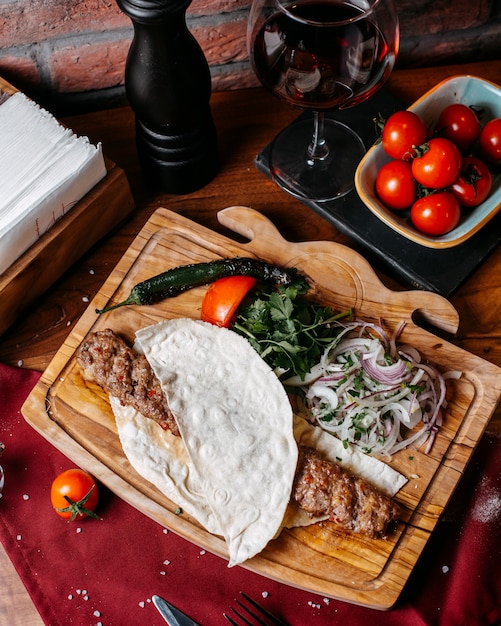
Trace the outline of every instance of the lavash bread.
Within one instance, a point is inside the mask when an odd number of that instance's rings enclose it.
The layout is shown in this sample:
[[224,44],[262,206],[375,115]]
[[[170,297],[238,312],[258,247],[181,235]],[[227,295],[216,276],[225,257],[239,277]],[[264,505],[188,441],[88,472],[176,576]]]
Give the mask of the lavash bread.
[[213,534],[222,534],[218,522],[203,493],[202,487],[192,467],[182,438],[174,435],[170,431],[161,428],[151,419],[145,417],[131,406],[124,405],[116,398],[110,395],[110,402],[115,417],[120,440],[124,453],[132,466],[140,476],[159,488],[160,491]]
[[170,409],[175,416],[193,471],[218,522],[229,549],[229,566],[243,562],[261,551],[280,529],[289,500],[299,452],[294,438],[292,408],[283,387],[271,369],[257,354],[248,342],[236,333],[201,321],[182,318],[160,322],[137,332],[136,341],[160,381],[168,400]]

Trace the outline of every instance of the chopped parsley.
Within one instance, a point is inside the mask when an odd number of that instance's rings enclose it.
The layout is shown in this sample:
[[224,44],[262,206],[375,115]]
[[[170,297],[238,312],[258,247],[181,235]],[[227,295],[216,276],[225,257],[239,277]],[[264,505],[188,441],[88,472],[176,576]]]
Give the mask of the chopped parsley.
[[289,286],[277,286],[276,290],[270,292],[269,287],[259,288],[253,295],[252,299],[241,306],[236,320],[232,326],[233,330],[246,337],[254,348],[269,365],[284,377],[298,376],[302,379],[318,361],[325,349],[335,340],[338,330],[331,327],[330,323],[351,315],[351,310],[341,313],[334,312],[331,308],[312,303],[304,296],[310,287],[305,279],[298,275]]

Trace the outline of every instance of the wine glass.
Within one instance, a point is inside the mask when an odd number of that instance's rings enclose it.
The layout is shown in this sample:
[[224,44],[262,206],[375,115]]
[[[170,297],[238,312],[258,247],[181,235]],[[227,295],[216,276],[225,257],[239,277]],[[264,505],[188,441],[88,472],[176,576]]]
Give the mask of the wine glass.
[[276,182],[284,189],[296,197],[317,202],[332,200],[341,197],[353,189],[355,170],[366,149],[358,135],[347,126],[325,115],[325,111],[346,109],[365,101],[381,87],[390,74],[397,56],[399,41],[398,17],[393,0],[253,0],[249,17],[247,37],[250,61],[257,76],[264,86],[281,99],[295,106],[313,111],[313,122],[310,116],[303,116],[280,133],[270,145],[270,171]]

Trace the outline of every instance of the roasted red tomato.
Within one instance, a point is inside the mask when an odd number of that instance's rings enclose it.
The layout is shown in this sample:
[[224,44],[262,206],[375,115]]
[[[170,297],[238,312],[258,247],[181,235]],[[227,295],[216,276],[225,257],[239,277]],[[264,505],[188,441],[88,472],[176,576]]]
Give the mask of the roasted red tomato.
[[474,110],[466,105],[459,103],[448,105],[443,109],[439,117],[437,125],[437,131],[439,135],[450,140],[462,151],[468,151],[474,144],[480,135],[481,127],[478,117]]
[[497,164],[501,164],[501,117],[488,121],[480,133],[479,143],[482,156],[490,163]]
[[443,138],[434,138],[424,145],[422,153],[412,161],[412,173],[417,182],[426,187],[434,189],[446,188],[453,184],[458,177],[461,170],[462,160],[459,150],[450,140]]
[[383,148],[388,155],[395,159],[410,160],[416,155],[413,148],[419,146],[425,142],[427,138],[427,129],[422,119],[415,112],[404,110],[394,113],[389,117],[384,125],[381,139]]
[[412,167],[410,163],[402,160],[392,160],[381,167],[376,178],[376,193],[383,203],[389,208],[395,210],[401,210],[409,208],[414,202],[417,196],[417,187],[412,174]]
[[441,191],[421,198],[416,201],[411,208],[411,221],[417,229],[426,234],[433,236],[437,236],[445,234],[455,228],[459,221],[461,213],[459,202],[451,192],[445,191]]
[[64,471],[60,475],[56,477],[52,484],[50,495],[52,505],[57,514],[61,517],[73,521],[88,516],[100,519],[94,512],[98,501],[98,489],[95,481],[91,475],[80,469],[76,468]]
[[201,316],[201,320],[223,327],[229,327],[235,317],[238,307],[249,292],[255,285],[257,281],[255,278],[247,276],[233,276],[219,279],[209,285],[202,303]]
[[486,164],[478,158],[472,156],[463,158],[462,169],[460,175],[450,189],[457,198],[461,206],[469,208],[477,206],[486,200],[492,188],[492,176]]

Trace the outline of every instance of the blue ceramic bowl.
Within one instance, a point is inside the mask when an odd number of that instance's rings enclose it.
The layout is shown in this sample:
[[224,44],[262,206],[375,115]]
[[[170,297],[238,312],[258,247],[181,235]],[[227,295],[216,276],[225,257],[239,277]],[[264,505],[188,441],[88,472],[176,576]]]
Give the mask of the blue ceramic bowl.
[[[487,200],[462,216],[458,226],[445,235],[433,237],[423,234],[414,228],[406,212],[395,212],[385,207],[375,194],[375,181],[377,173],[383,164],[391,160],[385,153],[381,145],[376,144],[366,154],[358,166],[355,177],[355,184],[359,196],[371,211],[388,226],[405,237],[424,246],[432,248],[445,248],[455,246],[465,241],[487,224],[501,208],[501,173],[493,176],[493,188]],[[481,121],[483,126],[490,119],[501,117],[501,88],[495,84],[480,78],[464,75],[444,80],[416,101],[409,109],[420,115],[431,130],[438,120],[441,110],[450,104],[461,103],[479,108],[483,111]]]

